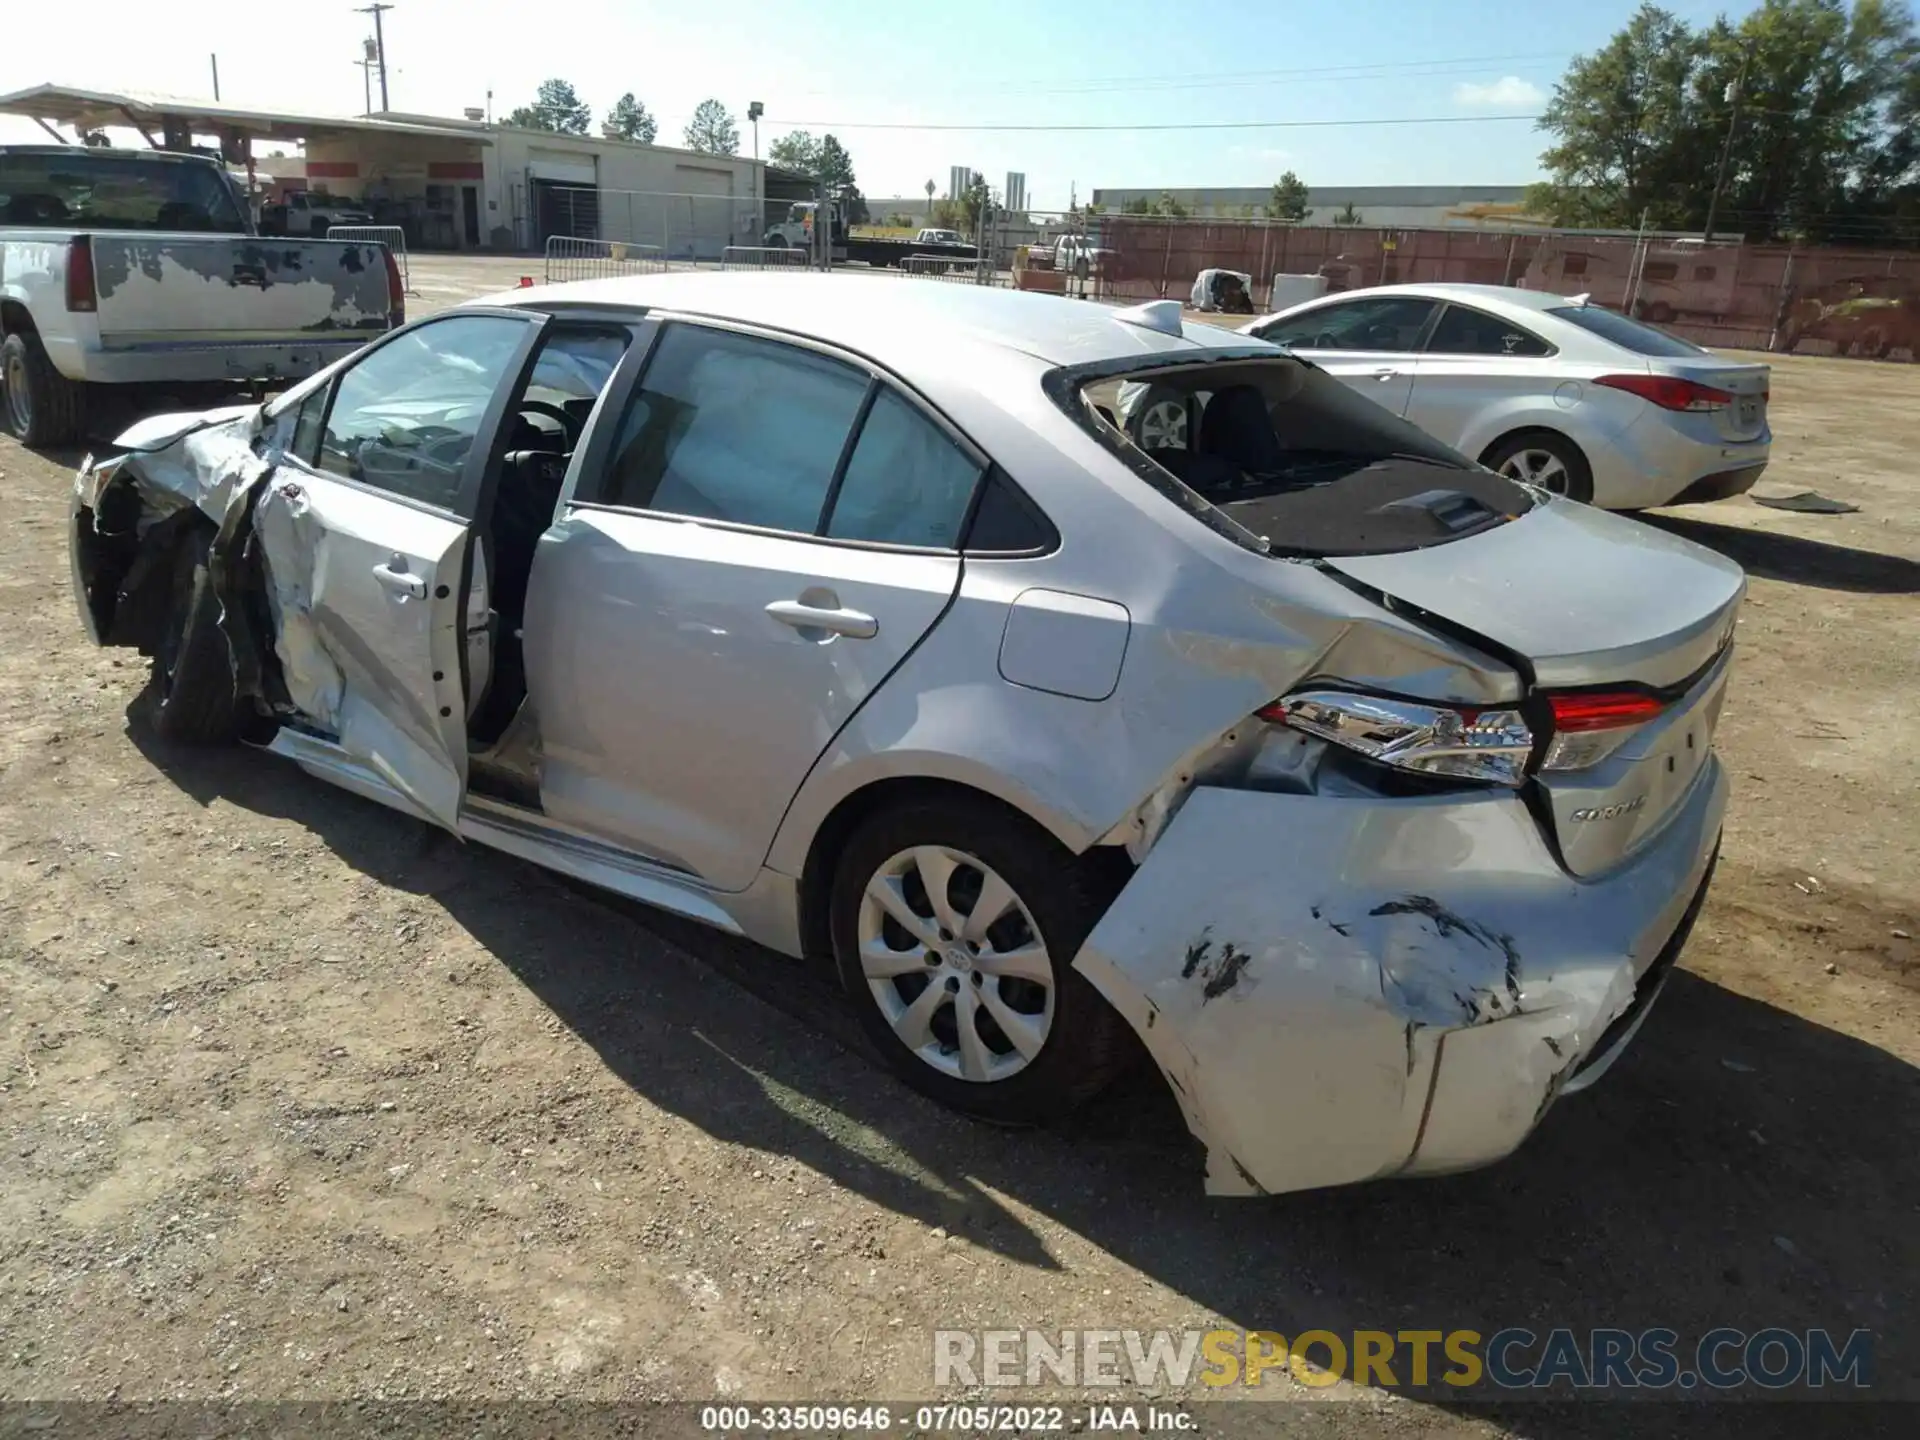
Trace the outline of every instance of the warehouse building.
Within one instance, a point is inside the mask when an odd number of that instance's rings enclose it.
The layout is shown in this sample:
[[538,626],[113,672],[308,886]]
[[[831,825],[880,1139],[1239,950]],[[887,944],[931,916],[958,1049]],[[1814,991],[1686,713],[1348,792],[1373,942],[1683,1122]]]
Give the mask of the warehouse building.
[[[753,244],[764,231],[768,206],[781,210],[805,193],[806,183],[754,160],[600,137],[563,135],[490,124],[477,109],[460,118],[385,113],[357,118],[312,116],[247,109],[169,97],[44,85],[0,97],[0,112],[34,119],[56,139],[73,144],[90,134],[105,134],[116,144],[203,149],[262,179],[255,192],[268,197],[292,183],[358,203],[382,224],[399,225],[414,249],[538,251],[550,236],[568,235],[659,247],[670,259],[713,259],[728,244]],[[272,144],[301,146],[298,164],[279,165],[266,154]]]
[[[1510,228],[1527,225],[1525,185],[1473,185],[1461,186],[1311,186],[1306,203],[1312,212],[1303,223],[1313,226],[1355,225],[1370,228]],[[1123,213],[1131,203],[1153,203],[1169,195],[1194,218],[1260,217],[1272,195],[1271,185],[1262,187],[1094,189],[1091,203],[1106,213]]]

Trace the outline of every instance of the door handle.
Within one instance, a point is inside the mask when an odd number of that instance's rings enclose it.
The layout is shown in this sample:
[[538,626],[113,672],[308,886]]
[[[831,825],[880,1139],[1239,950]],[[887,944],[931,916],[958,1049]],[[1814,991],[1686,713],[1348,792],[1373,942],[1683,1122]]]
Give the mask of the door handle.
[[776,620],[797,630],[821,630],[857,639],[873,639],[878,633],[878,622],[874,617],[851,609],[816,606],[797,601],[775,601],[765,607],[766,613]]
[[424,599],[426,595],[426,585],[423,578],[410,574],[404,557],[396,555],[389,561],[372,567],[374,576],[387,591],[403,601],[407,599]]
[[1385,381],[1396,377],[1399,372],[1393,368],[1388,367],[1376,369],[1373,373],[1373,378],[1377,381]]

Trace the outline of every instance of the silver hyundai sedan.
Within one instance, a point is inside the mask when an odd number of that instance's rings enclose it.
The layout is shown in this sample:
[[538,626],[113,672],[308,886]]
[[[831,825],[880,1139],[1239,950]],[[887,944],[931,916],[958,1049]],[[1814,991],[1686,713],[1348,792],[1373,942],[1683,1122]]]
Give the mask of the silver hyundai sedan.
[[[801,275],[676,274],[520,290],[403,328],[268,404],[144,422],[77,477],[72,534],[74,582],[89,635],[152,655],[151,724],[177,742],[247,742],[448,831],[797,955],[829,956],[875,1045],[908,1084],[969,1114],[1041,1123],[1086,1100],[1144,1048],[1205,1146],[1214,1193],[1276,1192],[1479,1166],[1512,1152],[1559,1097],[1598,1078],[1643,1021],[1704,898],[1728,788],[1712,749],[1744,584],[1739,568],[1696,546],[1481,469],[1300,358],[1150,304],[1132,310],[970,287]],[[1209,398],[1186,446],[1142,450],[1114,422],[1119,390],[1142,383]]]

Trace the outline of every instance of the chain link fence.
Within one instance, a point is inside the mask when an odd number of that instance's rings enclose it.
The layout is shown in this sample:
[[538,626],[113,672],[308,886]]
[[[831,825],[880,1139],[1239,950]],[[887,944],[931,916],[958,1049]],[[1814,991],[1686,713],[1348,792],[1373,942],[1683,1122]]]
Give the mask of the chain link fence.
[[[1719,242],[1662,234],[1302,226],[1259,220],[1176,219],[1129,215],[1091,216],[1084,225],[1102,293],[1115,299],[1187,298],[1198,272],[1214,267],[1250,275],[1256,305],[1271,309],[1277,281],[1296,276],[1328,292],[1415,281],[1506,285],[1578,295],[1712,346],[1920,360],[1920,253]],[[1298,286],[1286,286],[1280,304],[1297,303]]]
[[570,185],[534,179],[511,187],[512,227],[528,248],[541,249],[552,237],[600,241],[644,248],[666,262],[719,264],[728,248],[761,246],[769,224],[765,212],[769,207],[753,196],[721,192],[639,192]]

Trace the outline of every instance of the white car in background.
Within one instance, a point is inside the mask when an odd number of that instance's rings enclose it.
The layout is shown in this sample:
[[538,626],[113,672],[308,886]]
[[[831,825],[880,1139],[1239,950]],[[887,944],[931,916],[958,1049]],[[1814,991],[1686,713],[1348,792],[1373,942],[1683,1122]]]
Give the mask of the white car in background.
[[[1769,461],[1771,437],[1767,419],[1770,367],[1717,355],[1685,340],[1578,298],[1514,288],[1463,284],[1410,284],[1340,292],[1240,327],[1306,358],[1441,441],[1503,474],[1607,509],[1626,510],[1719,499],[1749,491]],[[1162,396],[1130,407],[1135,438],[1148,447],[1182,444],[1192,416]]]

